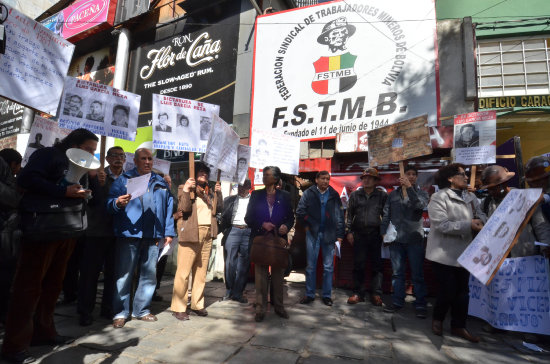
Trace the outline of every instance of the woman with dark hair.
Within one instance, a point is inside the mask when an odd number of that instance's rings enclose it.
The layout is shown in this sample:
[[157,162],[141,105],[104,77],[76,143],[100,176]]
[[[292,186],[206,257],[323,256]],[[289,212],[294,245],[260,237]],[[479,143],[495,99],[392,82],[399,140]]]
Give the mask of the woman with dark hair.
[[[183,216],[177,220],[178,243],[177,268],[175,277],[171,309],[175,318],[182,321],[190,319],[187,313],[189,275],[192,274],[192,284],[191,311],[200,316],[207,316],[209,312],[205,309],[204,296],[207,268],[212,246],[212,241],[218,235],[217,221],[215,215],[217,211],[221,212],[223,208],[223,200],[220,183],[216,183],[214,191],[210,190],[208,184],[210,168],[202,162],[195,165],[195,178],[190,178],[183,184],[178,187],[178,210]],[[195,190],[195,196],[191,196],[191,190]]]
[[[284,190],[275,188],[281,179],[281,172],[279,168],[275,166],[268,166],[263,169],[263,182],[265,189],[257,190],[252,192],[245,217],[245,221],[251,230],[251,242],[257,235],[263,235],[269,232],[275,232],[286,240],[288,231],[294,226],[294,214],[292,210],[291,203],[290,194]],[[269,266],[255,264],[255,286],[256,290],[255,321],[259,322],[264,320],[267,307],[268,282]],[[277,315],[288,320],[289,317],[283,305],[284,268],[279,268],[271,267],[271,282],[273,289],[273,296],[271,299],[274,304],[274,310]]]
[[[56,334],[53,316],[55,305],[61,290],[67,264],[75,246],[77,234],[82,232],[65,231],[61,230],[38,236],[28,235],[23,231],[21,253],[13,285],[13,292],[8,313],[2,351],[2,357],[9,361],[30,363],[35,359],[26,351],[30,345],[61,345],[71,343],[74,339]],[[70,148],[79,148],[94,155],[99,138],[87,129],[78,129],[73,131],[59,143],[54,146],[36,150],[31,156],[27,164],[18,177],[18,186],[25,191],[21,203],[23,214],[26,206],[33,206],[42,201],[51,201],[63,206],[77,206],[83,203],[89,192],[79,184],[66,185],[62,182],[69,167],[69,161],[65,151]],[[82,205],[82,218],[85,219],[85,209]],[[90,176],[95,175],[96,171],[90,172]],[[91,186],[92,190],[96,190],[97,186]]]
[[479,342],[479,338],[471,334],[466,328],[469,299],[469,290],[468,286],[469,272],[456,261],[472,240],[475,232],[479,232],[487,218],[485,214],[481,211],[479,201],[473,193],[467,191],[468,181],[463,165],[455,163],[440,168],[436,175],[436,182],[441,190],[432,195],[428,208],[430,220],[430,232],[428,238],[426,253],[426,258],[432,261],[435,274],[439,282],[439,290],[433,312],[432,330],[435,335],[442,336],[443,330],[443,324],[447,311],[451,308],[451,333],[474,343]]

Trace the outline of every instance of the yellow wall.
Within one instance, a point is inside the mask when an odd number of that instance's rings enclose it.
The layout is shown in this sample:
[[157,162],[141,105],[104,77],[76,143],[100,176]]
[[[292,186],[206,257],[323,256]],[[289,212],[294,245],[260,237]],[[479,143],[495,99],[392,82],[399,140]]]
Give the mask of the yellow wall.
[[[545,153],[550,153],[550,115],[549,113],[547,122],[521,122],[499,123],[497,118],[497,145],[499,145],[511,138],[518,135],[521,139],[521,143],[523,156],[523,161],[525,162],[531,157]],[[507,128],[512,127],[511,129],[498,129],[501,128]]]

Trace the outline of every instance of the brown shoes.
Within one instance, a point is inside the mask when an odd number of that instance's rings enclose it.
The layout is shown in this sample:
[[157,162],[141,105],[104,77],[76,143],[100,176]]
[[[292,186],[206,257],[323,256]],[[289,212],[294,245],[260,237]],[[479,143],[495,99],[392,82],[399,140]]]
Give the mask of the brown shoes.
[[148,322],[153,322],[158,320],[156,316],[150,313],[148,314],[140,317],[136,317],[135,319]]
[[172,315],[177,319],[181,321],[185,321],[190,319],[188,314],[185,312],[173,312]]
[[347,303],[350,304],[356,304],[360,302],[364,302],[364,298],[359,296],[360,295],[354,294],[348,298]]
[[208,315],[208,313],[206,309],[202,308],[203,309],[193,310],[195,309],[190,310],[195,313],[195,314],[199,316],[204,317]]
[[465,339],[473,343],[478,343],[480,340],[480,338],[471,334],[466,328],[451,328],[451,334]]
[[119,319],[114,319],[112,324],[115,329],[124,327],[125,323],[126,320],[123,318],[117,318]]
[[371,303],[375,306],[382,306],[383,304],[382,298],[378,295],[375,295],[371,296]]
[[432,331],[435,335],[440,336],[444,335],[443,334],[442,321],[437,320],[433,320],[432,323]]

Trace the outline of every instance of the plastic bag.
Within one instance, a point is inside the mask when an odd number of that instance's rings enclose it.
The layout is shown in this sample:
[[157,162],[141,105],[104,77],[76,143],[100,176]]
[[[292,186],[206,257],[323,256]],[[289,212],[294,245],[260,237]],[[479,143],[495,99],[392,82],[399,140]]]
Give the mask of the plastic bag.
[[383,240],[384,243],[391,243],[395,241],[397,237],[397,232],[394,225],[390,222]]

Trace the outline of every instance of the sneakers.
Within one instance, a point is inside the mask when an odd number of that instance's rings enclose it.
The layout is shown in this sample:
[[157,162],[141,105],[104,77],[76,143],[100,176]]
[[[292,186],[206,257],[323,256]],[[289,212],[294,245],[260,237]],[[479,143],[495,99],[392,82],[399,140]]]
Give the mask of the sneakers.
[[402,309],[402,306],[398,306],[392,303],[392,304],[389,305],[384,307],[383,311],[386,313],[394,313]]

